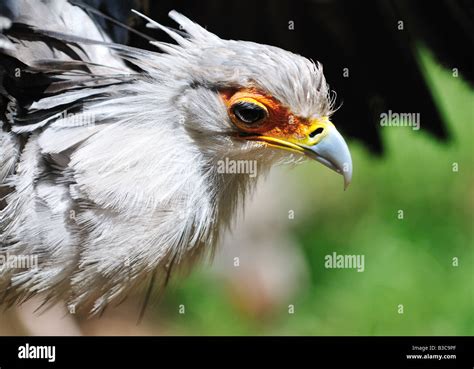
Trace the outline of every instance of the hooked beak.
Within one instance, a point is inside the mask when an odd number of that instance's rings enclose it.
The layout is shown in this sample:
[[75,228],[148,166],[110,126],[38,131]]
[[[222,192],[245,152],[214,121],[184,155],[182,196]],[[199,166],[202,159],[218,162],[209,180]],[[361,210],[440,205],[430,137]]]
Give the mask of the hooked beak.
[[346,189],[350,183],[352,178],[352,159],[347,145],[342,136],[332,124],[327,129],[329,132],[317,143],[311,146],[303,146],[306,150],[306,154],[329,168],[341,174],[344,179],[344,189]]
[[303,154],[310,158],[315,160],[342,175],[344,179],[344,190],[350,184],[352,176],[352,159],[347,145],[341,134],[337,130],[327,117],[313,119],[299,138],[287,138],[283,139],[267,136],[259,136],[254,138],[266,142],[271,146],[280,148]]

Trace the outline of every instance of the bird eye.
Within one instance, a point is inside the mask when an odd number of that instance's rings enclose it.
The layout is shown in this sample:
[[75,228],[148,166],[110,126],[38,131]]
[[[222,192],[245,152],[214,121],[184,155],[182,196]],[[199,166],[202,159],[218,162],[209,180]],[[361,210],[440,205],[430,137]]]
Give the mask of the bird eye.
[[232,112],[235,116],[238,119],[242,122],[246,124],[254,124],[264,119],[267,115],[267,111],[262,107],[254,103],[246,101],[240,101],[233,105]]

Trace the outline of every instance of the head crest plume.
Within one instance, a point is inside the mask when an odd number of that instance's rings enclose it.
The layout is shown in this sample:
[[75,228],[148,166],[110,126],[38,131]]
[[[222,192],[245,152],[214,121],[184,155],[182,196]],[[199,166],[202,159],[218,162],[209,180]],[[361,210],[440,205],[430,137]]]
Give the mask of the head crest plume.
[[[171,10],[168,15],[172,19],[185,31],[185,35],[191,37],[195,41],[207,41],[212,40],[216,41],[221,39],[220,38],[183,15],[174,10]],[[163,31],[171,37],[175,41],[182,46],[189,46],[190,42],[187,38],[182,36],[182,33],[169,27],[164,26],[141,13],[135,10],[131,11],[136,14],[147,21],[148,21],[147,26],[149,28],[159,29]],[[159,46],[160,42],[153,41],[152,43]]]

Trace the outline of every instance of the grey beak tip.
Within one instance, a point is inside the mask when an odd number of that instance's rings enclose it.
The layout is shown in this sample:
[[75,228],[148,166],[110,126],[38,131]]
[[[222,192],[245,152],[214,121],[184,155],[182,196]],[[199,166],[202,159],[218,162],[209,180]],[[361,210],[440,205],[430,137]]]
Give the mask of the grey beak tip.
[[348,175],[344,174],[346,173],[340,173],[343,175],[344,181],[344,190],[345,192],[351,183],[352,179],[352,162],[351,164],[351,169]]
[[340,133],[333,126],[327,135],[318,143],[310,147],[305,147],[312,152],[313,158],[343,176],[344,180],[344,189],[345,191],[351,182],[353,169],[352,164],[352,159],[347,145]]
[[344,185],[344,191],[346,191],[350,184],[350,182],[346,182],[345,180]]

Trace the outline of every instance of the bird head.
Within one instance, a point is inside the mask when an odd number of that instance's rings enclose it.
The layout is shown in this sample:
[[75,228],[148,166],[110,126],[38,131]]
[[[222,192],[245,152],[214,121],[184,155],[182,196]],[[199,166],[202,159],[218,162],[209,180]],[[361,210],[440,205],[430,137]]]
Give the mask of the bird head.
[[334,98],[325,80],[322,65],[280,48],[245,41],[223,40],[177,12],[171,10],[170,17],[178,23],[182,32],[165,27],[138,13],[149,21],[148,27],[163,29],[178,45],[161,42],[151,42],[165,52],[160,69],[168,72],[169,84],[176,87],[175,103],[181,114],[181,122],[199,146],[201,152],[207,153],[210,159],[235,158],[253,158],[264,164],[270,164],[291,154],[290,158],[306,157],[317,161],[342,175],[344,179],[344,189],[350,184],[352,173],[352,160],[347,144],[330,119],[333,110]]
[[[10,194],[5,212],[10,217],[0,217],[1,238],[14,240],[19,255],[25,248],[43,254],[40,271],[32,271],[17,290],[17,294],[48,290],[55,296],[65,294],[71,303],[97,312],[154,272],[165,286],[174,265],[185,268],[204,255],[212,255],[223,228],[230,225],[235,211],[254,182],[245,175],[221,175],[216,164],[222,159],[251,160],[257,163],[259,172],[264,172],[274,163],[308,157],[342,174],[346,187],[352,178],[352,161],[347,145],[330,120],[334,101],[323,74],[322,66],[303,57],[275,47],[248,42],[221,39],[177,12],[171,11],[169,16],[178,23],[181,30],[168,28],[138,13],[149,22],[148,26],[163,30],[176,42],[172,43],[151,41],[162,52],[155,52],[112,43],[102,37],[86,14],[69,7],[71,17],[82,15],[85,27],[76,35],[35,27],[37,17],[31,20],[31,34],[39,39],[32,44],[19,42],[12,55],[44,76],[51,84],[45,94],[28,106],[29,120],[13,126],[15,134],[30,134],[11,185],[15,190]],[[72,50],[71,55],[54,51],[46,61],[42,54],[52,39],[58,43],[58,50]],[[37,7],[31,2],[25,2],[25,6]],[[61,17],[57,24],[66,24]],[[42,205],[35,208],[31,201]],[[46,226],[40,219],[49,220]]]

